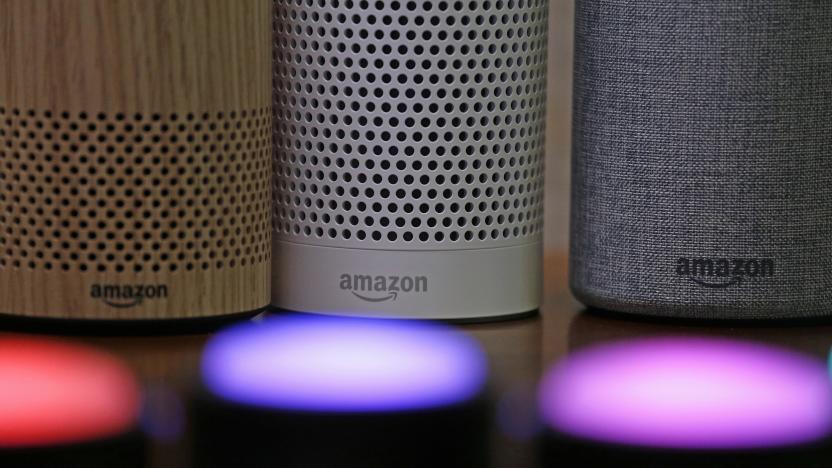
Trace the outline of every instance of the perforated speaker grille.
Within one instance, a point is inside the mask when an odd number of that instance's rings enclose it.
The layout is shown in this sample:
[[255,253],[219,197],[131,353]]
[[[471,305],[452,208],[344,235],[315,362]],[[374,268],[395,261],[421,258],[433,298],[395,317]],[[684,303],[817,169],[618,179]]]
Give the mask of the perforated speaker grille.
[[144,115],[64,113],[0,107],[0,268],[103,272],[169,272],[220,269],[270,262],[270,219],[271,109],[262,108],[227,113]]
[[547,0],[455,1],[275,0],[275,148],[274,226],[277,238],[298,243],[365,248],[451,249],[494,247],[526,243],[539,239],[542,225],[547,29]]

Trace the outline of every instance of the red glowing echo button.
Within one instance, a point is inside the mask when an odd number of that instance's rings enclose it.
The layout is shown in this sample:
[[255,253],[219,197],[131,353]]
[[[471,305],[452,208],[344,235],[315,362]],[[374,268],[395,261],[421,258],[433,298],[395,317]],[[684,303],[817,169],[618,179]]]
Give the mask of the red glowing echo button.
[[115,437],[128,432],[135,427],[139,409],[139,389],[129,370],[115,358],[87,347],[39,338],[0,336],[0,449],[16,449],[77,444]]

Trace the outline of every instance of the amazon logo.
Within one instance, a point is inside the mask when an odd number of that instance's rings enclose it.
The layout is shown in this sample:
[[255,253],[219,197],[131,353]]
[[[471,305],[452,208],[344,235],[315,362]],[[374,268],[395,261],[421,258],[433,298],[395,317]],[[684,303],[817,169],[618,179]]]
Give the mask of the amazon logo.
[[341,274],[340,279],[340,289],[349,292],[358,299],[370,303],[380,303],[396,301],[402,293],[424,293],[428,291],[428,278],[424,276],[395,276],[351,274]]
[[95,284],[91,286],[90,296],[92,299],[99,300],[110,307],[120,309],[127,309],[137,307],[144,303],[147,300],[167,299],[168,295],[168,285],[113,285]]
[[713,289],[722,289],[741,286],[747,278],[769,278],[775,276],[775,263],[774,259],[710,258],[679,258],[676,263],[676,272],[677,276],[685,278],[702,287]]

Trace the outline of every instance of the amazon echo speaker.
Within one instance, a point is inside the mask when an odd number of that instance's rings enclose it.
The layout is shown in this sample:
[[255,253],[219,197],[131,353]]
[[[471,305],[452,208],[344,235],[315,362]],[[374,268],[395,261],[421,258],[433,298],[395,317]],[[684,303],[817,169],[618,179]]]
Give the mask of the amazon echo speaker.
[[832,309],[832,160],[832,6],[829,2],[776,0],[755,1],[729,0],[716,2],[647,0],[636,2],[617,0],[578,0],[576,14],[573,199],[571,249],[571,287],[578,298],[591,307],[636,314],[704,319],[781,319],[828,315]]
[[413,468],[438,467],[482,468],[489,465],[490,416],[487,401],[488,362],[477,341],[452,329],[431,323],[306,315],[285,315],[255,323],[246,323],[220,333],[208,343],[202,360],[200,389],[192,406],[196,468],[253,467],[318,468]]
[[3,467],[76,468],[106,468],[113,467],[142,468],[146,466],[145,441],[139,430],[141,396],[138,384],[126,365],[109,355],[85,346],[35,337],[5,335],[0,337],[0,407],[0,463]]
[[269,303],[271,156],[271,3],[267,0],[42,0],[1,0],[0,11],[0,161],[0,314],[22,317],[107,321],[202,318],[248,313],[264,308]]
[[822,466],[830,454],[830,435],[832,431],[832,390],[825,361],[796,352],[757,343],[716,338],[686,336],[624,340],[588,347],[573,353],[547,373],[540,388],[538,401],[542,430],[541,447],[544,467],[620,466],[626,468],[693,467],[767,467]]
[[273,305],[292,311],[403,318],[480,319],[512,316],[537,310],[540,296],[547,31],[548,6],[546,0],[520,0],[483,2],[421,1],[316,1],[275,0],[274,72],[275,152]]

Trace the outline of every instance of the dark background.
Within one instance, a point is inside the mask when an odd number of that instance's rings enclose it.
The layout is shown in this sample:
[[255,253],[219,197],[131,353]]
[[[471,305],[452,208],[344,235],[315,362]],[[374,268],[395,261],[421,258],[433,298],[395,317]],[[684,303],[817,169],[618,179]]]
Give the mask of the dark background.
[[571,135],[571,105],[574,20],[574,0],[550,0],[549,43],[549,72],[547,146],[546,245],[548,250],[561,250],[566,248],[568,236],[569,178]]

